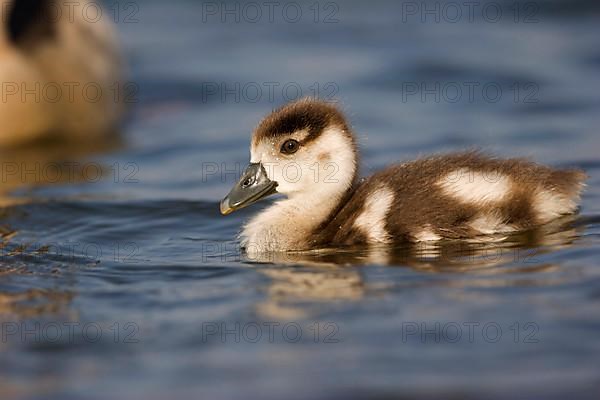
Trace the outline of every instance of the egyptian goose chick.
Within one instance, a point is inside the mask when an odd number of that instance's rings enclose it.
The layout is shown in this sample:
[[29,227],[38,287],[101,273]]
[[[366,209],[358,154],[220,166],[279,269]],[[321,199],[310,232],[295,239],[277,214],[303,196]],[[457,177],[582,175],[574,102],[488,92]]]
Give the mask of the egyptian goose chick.
[[563,215],[576,212],[580,195],[586,176],[581,170],[555,169],[521,159],[496,159],[474,151],[432,156],[392,166],[362,180],[357,179],[358,154],[355,138],[344,116],[334,105],[311,99],[303,99],[279,108],[261,122],[252,135],[250,164],[239,181],[221,203],[221,213],[228,214],[277,192],[286,195],[248,221],[241,233],[241,243],[248,253],[301,250],[348,245],[361,245],[440,241],[446,239],[486,240],[484,236],[528,229],[544,224]]

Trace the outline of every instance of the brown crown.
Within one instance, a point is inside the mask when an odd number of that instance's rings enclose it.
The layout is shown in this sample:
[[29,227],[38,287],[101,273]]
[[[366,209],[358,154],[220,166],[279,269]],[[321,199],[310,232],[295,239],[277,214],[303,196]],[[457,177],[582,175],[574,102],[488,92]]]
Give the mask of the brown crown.
[[334,126],[339,128],[354,142],[351,132],[341,111],[333,104],[318,100],[309,98],[299,100],[280,107],[263,119],[256,129],[253,138],[254,144],[262,140],[266,140],[290,134],[302,130],[306,130],[309,134],[303,142],[309,142],[315,139],[328,127]]

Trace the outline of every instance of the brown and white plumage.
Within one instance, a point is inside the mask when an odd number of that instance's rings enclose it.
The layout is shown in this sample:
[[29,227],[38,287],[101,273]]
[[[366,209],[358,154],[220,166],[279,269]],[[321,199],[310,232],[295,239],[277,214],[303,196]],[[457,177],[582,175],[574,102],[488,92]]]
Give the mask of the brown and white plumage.
[[485,235],[513,232],[540,226],[560,216],[576,212],[581,191],[584,185],[585,174],[578,170],[554,169],[522,159],[497,159],[474,151],[432,156],[389,167],[365,179],[357,180],[358,153],[353,135],[341,112],[334,105],[310,99],[304,99],[279,108],[259,124],[252,137],[251,152],[251,165],[238,184],[222,202],[221,209],[224,214],[252,203],[275,192],[287,195],[247,222],[241,234],[242,244],[250,252],[301,250],[353,244],[364,244],[439,241],[445,239],[485,240]]

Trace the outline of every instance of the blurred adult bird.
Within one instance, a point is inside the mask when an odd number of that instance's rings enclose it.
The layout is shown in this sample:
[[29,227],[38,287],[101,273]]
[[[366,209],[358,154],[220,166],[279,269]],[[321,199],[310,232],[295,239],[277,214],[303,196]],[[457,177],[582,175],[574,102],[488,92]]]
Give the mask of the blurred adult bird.
[[122,64],[118,42],[110,14],[88,0],[73,2],[58,0],[0,0],[2,8],[2,29],[0,33],[0,138],[0,147],[13,147],[43,140],[77,142],[97,141],[115,132],[124,110],[123,103]]

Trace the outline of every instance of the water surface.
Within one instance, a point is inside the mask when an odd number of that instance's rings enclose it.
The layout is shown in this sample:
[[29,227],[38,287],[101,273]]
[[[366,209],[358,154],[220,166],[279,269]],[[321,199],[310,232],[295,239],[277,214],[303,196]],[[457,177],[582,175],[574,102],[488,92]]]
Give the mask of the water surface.
[[[0,395],[4,398],[283,398],[465,398],[597,397],[600,387],[600,265],[600,134],[600,92],[599,11],[594,2],[543,2],[527,22],[509,13],[512,2],[502,3],[505,16],[495,23],[481,17],[438,22],[405,13],[400,2],[340,2],[330,9],[322,2],[316,24],[310,2],[298,2],[305,15],[295,24],[276,14],[273,21],[222,21],[195,2],[138,1],[137,22],[117,24],[132,68],[130,79],[140,87],[121,143],[95,150],[72,152],[34,150],[5,156],[18,165],[42,163],[24,185],[20,177],[3,182],[13,193],[3,195],[0,273]],[[241,255],[235,237],[242,222],[262,206],[253,207],[225,218],[218,214],[218,201],[228,190],[247,161],[250,131],[265,113],[295,96],[292,90],[300,86],[302,94],[340,99],[359,137],[365,176],[389,163],[432,152],[478,147],[503,155],[527,156],[552,165],[582,167],[590,176],[579,217],[563,220],[541,232],[529,232],[501,244],[484,246],[450,246],[441,250],[382,249],[328,252],[253,260]],[[42,168],[49,163],[63,171],[60,180]],[[256,86],[265,89],[258,98],[248,90]],[[500,97],[481,90],[502,88]],[[322,21],[333,11],[333,23]]]

